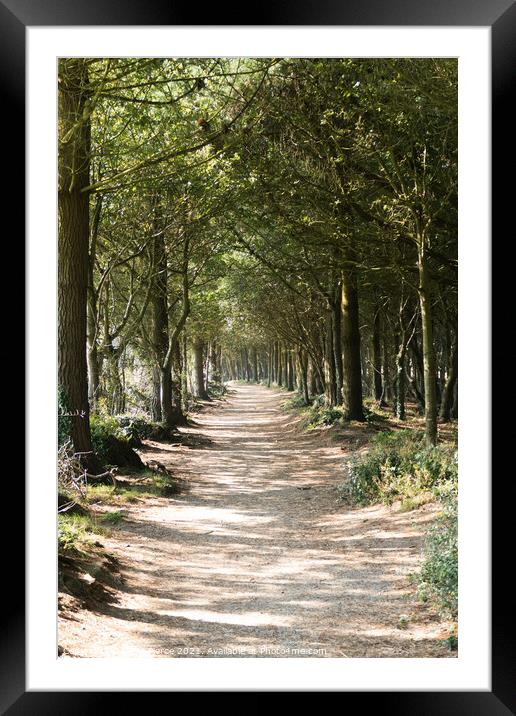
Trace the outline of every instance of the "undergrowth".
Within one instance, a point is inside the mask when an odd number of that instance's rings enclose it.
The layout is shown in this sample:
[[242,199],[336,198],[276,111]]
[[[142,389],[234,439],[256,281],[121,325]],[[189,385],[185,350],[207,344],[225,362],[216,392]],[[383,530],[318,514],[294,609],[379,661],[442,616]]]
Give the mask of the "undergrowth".
[[379,502],[390,504],[398,500],[405,501],[406,509],[412,500],[416,504],[438,496],[439,491],[448,483],[456,483],[458,478],[457,452],[454,445],[440,445],[433,447],[425,446],[423,432],[410,430],[380,432],[372,438],[370,449],[363,455],[348,462],[348,480],[339,487],[341,497],[355,504],[363,505]]
[[338,488],[342,499],[360,505],[380,502],[389,505],[399,500],[401,511],[416,509],[427,502],[437,500],[442,503],[442,511],[425,537],[422,568],[413,578],[418,585],[420,599],[430,601],[438,607],[443,615],[457,617],[458,587],[457,507],[458,489],[458,455],[456,445],[451,443],[430,447],[424,443],[424,433],[412,430],[401,430],[378,433],[371,441],[371,447],[366,453],[348,462],[348,480]]
[[109,525],[118,524],[123,518],[123,513],[119,512],[111,512],[100,515],[94,515],[89,513],[80,515],[63,513],[58,515],[58,545],[59,551],[65,553],[74,550],[80,552],[88,551],[98,540],[102,536],[108,536],[110,533]]
[[427,534],[425,539],[423,564],[420,573],[416,576],[419,588],[419,596],[424,601],[429,600],[438,605],[442,613],[446,616],[456,617],[458,610],[458,510],[457,489],[451,489],[439,497],[443,503],[443,511]]

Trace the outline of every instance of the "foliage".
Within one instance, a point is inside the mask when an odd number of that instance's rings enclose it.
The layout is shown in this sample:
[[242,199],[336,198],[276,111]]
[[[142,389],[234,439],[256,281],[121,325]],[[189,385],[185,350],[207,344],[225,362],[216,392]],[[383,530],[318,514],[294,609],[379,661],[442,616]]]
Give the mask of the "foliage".
[[209,396],[216,399],[224,397],[228,393],[228,389],[226,385],[219,375],[213,380],[209,380],[207,386],[207,391]]
[[348,479],[340,488],[341,496],[357,504],[368,504],[379,501],[390,505],[397,500],[418,500],[422,494],[430,493],[437,497],[452,486],[457,484],[458,475],[457,452],[454,446],[444,445],[429,447],[425,445],[423,434],[415,431],[403,430],[378,433],[371,442],[371,447],[366,454],[351,460],[348,465]]
[[[443,513],[430,529],[426,537],[424,551],[424,561],[418,578],[420,595],[423,600],[429,599],[436,603],[446,615],[456,617],[458,608],[458,509],[457,492],[456,488],[449,490],[443,500]],[[454,647],[450,642],[450,648]]]
[[111,525],[115,525],[120,523],[125,517],[125,513],[120,510],[116,510],[118,511],[113,511],[105,513],[99,517],[101,523]]
[[90,426],[93,450],[99,458],[104,464],[111,465],[125,466],[137,468],[143,468],[143,464],[137,453],[131,448],[131,438],[119,424],[115,417],[110,416],[90,415]]
[[97,539],[101,535],[106,533],[97,520],[89,514],[83,515],[69,514],[65,513],[58,515],[58,546],[61,551],[77,550],[82,551],[92,545]]
[[299,393],[296,393],[284,403],[284,408],[288,410],[291,409],[298,409],[307,408],[306,403],[303,395]]
[[126,438],[131,447],[141,447],[143,439],[163,439],[163,425],[159,423],[149,420],[142,416],[119,415],[114,417],[119,429],[119,434]]
[[90,415],[90,426],[93,448],[96,454],[104,461],[108,464],[114,437],[117,440],[124,441],[129,445],[129,439],[120,427],[115,417],[95,415]]
[[[439,499],[443,505],[443,511],[426,535],[423,564],[420,572],[416,577],[421,598],[437,604],[444,614],[455,617],[457,613],[458,593],[458,555],[457,526],[458,466],[456,445],[425,446],[423,433],[407,430],[380,433],[373,439],[371,447],[365,455],[351,461],[348,468],[349,478],[339,489],[342,498],[362,505],[380,501],[389,504],[399,499],[403,511],[417,508],[429,500]],[[449,648],[454,648],[451,640]]]
[[65,444],[69,438],[71,427],[71,419],[67,414],[70,408],[64,391],[60,385],[58,391],[58,446],[59,448]]
[[321,406],[314,402],[307,412],[303,419],[303,425],[308,428],[313,428],[330,426],[336,424],[342,425],[346,421],[345,411],[342,406],[331,407],[323,405]]

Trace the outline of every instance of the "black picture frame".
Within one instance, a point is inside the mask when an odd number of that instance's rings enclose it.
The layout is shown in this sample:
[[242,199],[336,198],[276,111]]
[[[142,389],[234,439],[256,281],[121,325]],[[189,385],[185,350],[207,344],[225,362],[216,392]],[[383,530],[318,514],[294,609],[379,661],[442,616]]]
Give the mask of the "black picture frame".
[[[245,17],[245,5],[230,5],[201,8],[183,2],[169,3],[151,0],[81,0],[54,2],[39,0],[0,0],[0,82],[5,112],[9,106],[7,129],[10,144],[17,147],[16,162],[11,162],[3,195],[11,205],[20,200],[25,179],[22,149],[25,144],[25,31],[27,26],[126,25],[197,25],[201,13],[204,25],[215,25],[490,26],[492,35],[492,159],[493,181],[492,199],[493,235],[503,242],[502,225],[514,203],[512,183],[502,180],[502,166],[514,165],[513,133],[515,120],[509,110],[516,65],[516,4],[511,0],[432,0],[374,0],[353,4],[328,0],[293,0],[252,6],[252,17]],[[361,706],[398,714],[425,715],[435,714],[502,715],[516,713],[516,692],[513,667],[515,647],[512,608],[514,600],[513,592],[505,583],[511,570],[508,554],[514,502],[507,499],[507,488],[503,479],[492,483],[493,526],[492,535],[493,592],[492,597],[492,691],[402,692],[346,692],[344,706],[349,708],[349,697],[358,696]],[[120,710],[122,693],[25,691],[25,596],[23,539],[20,531],[12,542],[3,544],[3,572],[9,576],[3,590],[0,686],[0,713],[19,714],[84,714],[110,708]],[[132,707],[150,697],[148,693],[130,693]],[[24,211],[20,206],[16,232],[22,233]],[[20,492],[21,485],[16,484],[16,504],[23,504]],[[502,444],[503,434],[499,432],[493,448]]]

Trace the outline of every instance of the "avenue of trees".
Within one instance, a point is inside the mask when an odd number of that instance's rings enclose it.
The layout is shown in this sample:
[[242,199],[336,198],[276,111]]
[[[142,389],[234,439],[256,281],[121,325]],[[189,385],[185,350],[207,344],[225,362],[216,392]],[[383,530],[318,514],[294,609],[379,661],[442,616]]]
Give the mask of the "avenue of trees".
[[457,61],[448,59],[107,59],[72,58],[59,60],[58,294],[59,406],[69,417],[70,439],[92,472],[101,468],[92,449],[89,415],[96,412],[115,415],[138,410],[168,427],[184,423],[192,395],[204,399],[225,379],[261,381],[299,391],[307,405],[318,395],[329,407],[342,406],[349,420],[364,420],[364,399],[371,398],[403,420],[407,401],[416,403],[425,420],[427,443],[436,443],[438,422],[457,418]]

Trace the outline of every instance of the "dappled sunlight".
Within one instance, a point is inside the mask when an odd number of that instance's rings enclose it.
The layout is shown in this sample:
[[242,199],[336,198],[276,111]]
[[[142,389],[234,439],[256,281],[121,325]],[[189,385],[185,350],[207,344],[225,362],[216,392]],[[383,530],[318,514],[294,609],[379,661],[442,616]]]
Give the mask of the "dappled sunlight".
[[257,612],[247,612],[235,614],[227,614],[208,611],[194,610],[174,610],[170,611],[158,612],[167,616],[178,617],[203,622],[208,622],[224,624],[230,624],[250,626],[267,625],[277,625],[286,626],[293,620],[285,618],[275,617],[269,614],[264,614]]
[[[435,644],[436,622],[427,608],[416,604],[407,576],[419,565],[422,533],[436,513],[431,504],[409,514],[384,506],[349,508],[339,500],[335,489],[345,476],[342,446],[325,441],[324,435],[290,430],[294,418],[277,407],[286,394],[253,385],[237,387],[225,406],[208,407],[186,431],[210,438],[210,446],[193,449],[178,445],[149,444],[148,451],[189,481],[189,492],[130,508],[129,519],[121,523],[111,544],[126,560],[123,594],[120,605],[110,605],[87,618],[105,626],[94,643],[82,646],[85,656],[104,654],[167,656],[166,649],[192,648],[195,653],[174,652],[173,656],[210,656],[206,649],[250,649],[241,655],[260,656],[264,645],[284,648],[323,648],[325,656],[366,656],[371,652],[388,656],[448,656]],[[400,614],[410,615],[409,626],[404,632],[397,627]]]

